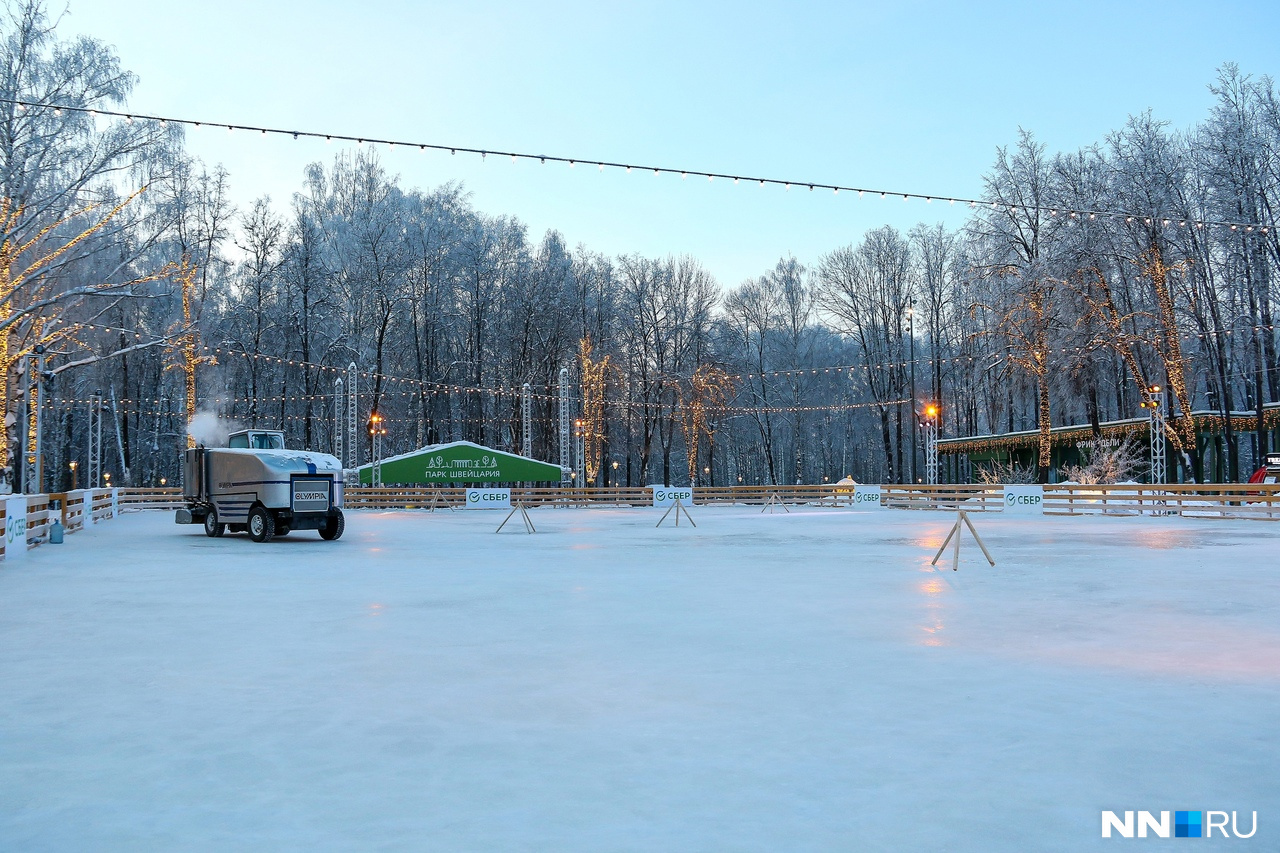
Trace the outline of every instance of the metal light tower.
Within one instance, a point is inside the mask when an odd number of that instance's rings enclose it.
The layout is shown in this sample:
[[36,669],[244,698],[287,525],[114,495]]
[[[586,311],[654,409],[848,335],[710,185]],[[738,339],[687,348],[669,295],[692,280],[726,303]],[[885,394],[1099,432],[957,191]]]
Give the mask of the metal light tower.
[[347,452],[349,456],[349,463],[346,467],[353,469],[358,468],[358,403],[357,370],[355,362],[351,362],[348,367],[347,396]]
[[372,461],[371,484],[374,488],[383,486],[382,479],[381,463],[382,455],[382,437],[387,433],[383,416],[375,411],[370,414],[369,432],[372,438],[372,450],[373,456]]
[[526,382],[522,387],[521,409],[522,431],[522,456],[531,457],[532,453],[531,397],[531,384]]
[[925,457],[926,483],[930,485],[937,485],[939,477],[938,452],[938,407],[931,403],[925,408]]
[[568,385],[569,372],[567,367],[562,367],[559,373],[559,444],[560,466],[562,473],[562,486],[571,483],[570,450],[570,391]]
[[[909,345],[910,387],[911,405],[913,418],[919,425],[919,418],[916,408],[916,383],[914,333],[914,303],[912,299],[907,309],[907,329]],[[913,442],[911,453],[910,468],[910,475],[912,483],[917,480],[916,455],[917,445]]]
[[585,470],[585,435],[584,422],[579,418],[574,425],[574,447],[575,461],[574,468],[576,485],[586,487]]
[[88,474],[86,481],[86,488],[99,488],[101,484],[102,415],[103,403],[103,391],[97,390],[91,395],[90,402],[89,443],[88,454]]
[[1166,483],[1167,473],[1165,447],[1165,419],[1161,407],[1162,388],[1156,384],[1145,388],[1146,398],[1139,406],[1150,409],[1150,479],[1152,484]]
[[43,492],[43,444],[42,440],[43,426],[44,391],[44,369],[45,365],[44,346],[37,345],[34,350],[37,353],[33,377],[36,391],[34,402],[35,408],[33,415],[34,425],[34,436],[32,460],[33,464],[32,477],[29,482],[33,485],[33,489],[25,489],[30,494],[38,494]]
[[29,493],[29,484],[34,475],[32,469],[32,458],[34,439],[31,427],[31,356],[23,355],[19,360],[19,368],[22,379],[22,402],[20,411],[21,425],[19,431],[20,449],[13,466],[14,480],[13,486],[15,493]]
[[343,434],[344,426],[343,419],[345,400],[342,377],[338,377],[335,381],[335,407],[334,412],[335,416],[334,429],[334,454],[342,465],[343,462]]

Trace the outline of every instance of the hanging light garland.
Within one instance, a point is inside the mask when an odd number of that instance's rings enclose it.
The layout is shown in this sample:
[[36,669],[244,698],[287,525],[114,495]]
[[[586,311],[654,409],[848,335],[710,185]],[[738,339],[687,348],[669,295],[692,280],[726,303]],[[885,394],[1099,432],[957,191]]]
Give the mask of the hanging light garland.
[[1272,225],[1261,223],[1198,219],[1162,213],[1136,214],[1132,212],[1027,204],[1011,204],[958,196],[897,191],[811,181],[786,179],[556,155],[538,154],[435,143],[417,142],[343,134],[208,121],[0,97],[0,103],[13,104],[20,111],[39,109],[124,119],[128,123],[151,121],[164,126],[174,124],[198,129],[208,127],[252,132],[258,136],[281,136],[293,139],[316,139],[403,148],[440,153],[478,155],[485,161],[489,155],[508,157],[513,161],[536,161],[541,164],[594,165],[602,173],[605,168],[646,171],[658,175],[706,177],[709,183],[716,179],[782,188],[787,191],[794,187],[850,194],[908,201],[959,203],[974,208],[1034,212],[1071,221],[1104,218],[1131,223],[1135,221],[1166,227],[1189,228],[1221,227],[1234,231],[1269,233]]

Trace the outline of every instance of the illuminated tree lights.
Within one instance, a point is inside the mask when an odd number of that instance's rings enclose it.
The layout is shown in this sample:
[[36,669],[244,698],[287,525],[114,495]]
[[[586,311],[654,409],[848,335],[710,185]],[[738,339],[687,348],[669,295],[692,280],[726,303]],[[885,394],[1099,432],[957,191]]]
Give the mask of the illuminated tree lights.
[[[20,377],[14,371],[21,359],[39,347],[49,349],[65,343],[81,344],[78,335],[87,325],[76,323],[62,323],[61,310],[80,298],[127,291],[135,285],[168,278],[174,269],[171,264],[157,273],[124,281],[65,287],[59,276],[49,274],[59,260],[74,248],[102,229],[147,188],[142,187],[102,215],[98,220],[69,240],[53,237],[56,231],[76,219],[94,212],[102,205],[89,205],[46,225],[27,240],[13,238],[25,223],[26,210],[7,198],[0,199],[0,226],[6,236],[0,244],[0,394],[6,416],[13,415],[20,404],[13,381]],[[22,420],[15,415],[8,423],[0,444],[0,467],[9,466],[12,446],[17,443],[16,424]],[[61,365],[57,370],[98,360],[96,355],[83,361]]]
[[713,444],[715,431],[711,424],[710,415],[726,411],[726,405],[733,392],[733,384],[726,372],[717,366],[704,363],[698,367],[686,383],[680,388],[681,398],[681,425],[689,451],[687,456],[689,483],[695,482],[698,465],[699,442],[702,436],[706,436],[709,444]]
[[[179,363],[169,365],[166,369],[177,367],[182,371],[184,377],[186,418],[188,425],[194,418],[197,410],[196,369],[200,364],[217,364],[215,356],[197,356],[200,347],[198,335],[193,323],[191,302],[195,284],[196,267],[190,260],[190,256],[184,256],[174,276],[182,288],[183,327],[172,332],[173,349],[180,353]],[[196,446],[195,438],[188,432],[187,437],[188,450]]]
[[609,355],[598,361],[591,359],[592,345],[589,335],[579,341],[579,352],[582,394],[582,417],[581,426],[585,467],[585,478],[587,483],[595,483],[601,462],[600,452],[604,437],[606,379],[611,368]]

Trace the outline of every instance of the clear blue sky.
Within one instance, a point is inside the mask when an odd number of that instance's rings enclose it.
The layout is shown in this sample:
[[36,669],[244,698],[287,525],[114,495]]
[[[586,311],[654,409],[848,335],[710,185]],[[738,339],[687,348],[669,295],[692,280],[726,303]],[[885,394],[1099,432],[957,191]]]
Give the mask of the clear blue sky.
[[[273,2],[269,0],[71,0],[61,32],[91,34],[116,47],[124,66],[141,77],[129,107],[144,112],[243,123],[781,177],[959,196],[977,195],[997,147],[1014,143],[1019,126],[1033,131],[1054,150],[1071,150],[1097,141],[1144,109],[1182,129],[1206,116],[1216,67],[1230,60],[1252,75],[1280,75],[1280,14],[1267,2],[877,3],[639,3],[620,8],[598,2]],[[920,220],[961,224],[964,209],[907,202],[626,173],[396,150],[382,153],[385,166],[407,185],[428,188],[452,179],[465,183],[477,209],[520,217],[535,242],[551,227],[601,253],[694,254],[728,287],[765,271],[790,252],[806,263],[884,223],[907,229]],[[189,132],[189,150],[229,169],[238,205],[268,193],[282,211],[300,185],[305,164],[332,159],[335,145],[206,130]]]

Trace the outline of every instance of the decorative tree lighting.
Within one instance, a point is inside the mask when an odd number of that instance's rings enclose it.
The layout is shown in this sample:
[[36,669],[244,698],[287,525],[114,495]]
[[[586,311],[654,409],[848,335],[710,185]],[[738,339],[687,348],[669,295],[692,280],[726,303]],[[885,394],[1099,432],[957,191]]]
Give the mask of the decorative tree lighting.
[[681,424],[689,450],[688,457],[688,474],[690,483],[694,481],[698,465],[698,454],[701,436],[707,436],[709,447],[713,441],[715,433],[710,417],[711,413],[723,413],[732,394],[733,384],[728,374],[718,366],[704,363],[697,368],[687,382],[679,385]]
[[579,354],[581,369],[582,409],[581,434],[582,454],[580,468],[585,476],[583,482],[595,482],[598,476],[604,434],[606,377],[610,367],[610,356],[605,356],[600,362],[591,359],[592,345],[589,335],[580,341]]
[[[192,303],[197,267],[190,260],[189,255],[184,255],[173,278],[181,285],[182,296],[183,324],[181,330],[173,336],[174,344],[181,356],[178,366],[183,373],[185,389],[185,412],[187,425],[193,421],[197,408],[196,369],[201,364],[217,364],[215,356],[198,356],[199,340],[193,319]],[[196,439],[188,431],[187,438],[187,449],[195,448]]]
[[[24,418],[30,414],[8,411],[17,398],[9,384],[22,373],[15,370],[21,358],[34,351],[35,346],[50,347],[67,343],[79,343],[77,333],[84,328],[83,324],[57,323],[58,314],[67,306],[85,297],[126,292],[134,285],[166,278],[171,274],[172,264],[159,273],[125,281],[67,287],[59,276],[48,274],[69,251],[103,228],[144,190],[138,190],[68,241],[56,236],[59,229],[98,209],[102,205],[90,205],[47,225],[25,241],[13,237],[27,225],[27,211],[9,198],[0,199],[0,230],[11,236],[0,243],[0,398],[5,404],[6,426],[0,445],[0,467],[23,464],[22,458],[12,459],[12,449]],[[19,339],[19,330],[24,326],[29,328]]]

